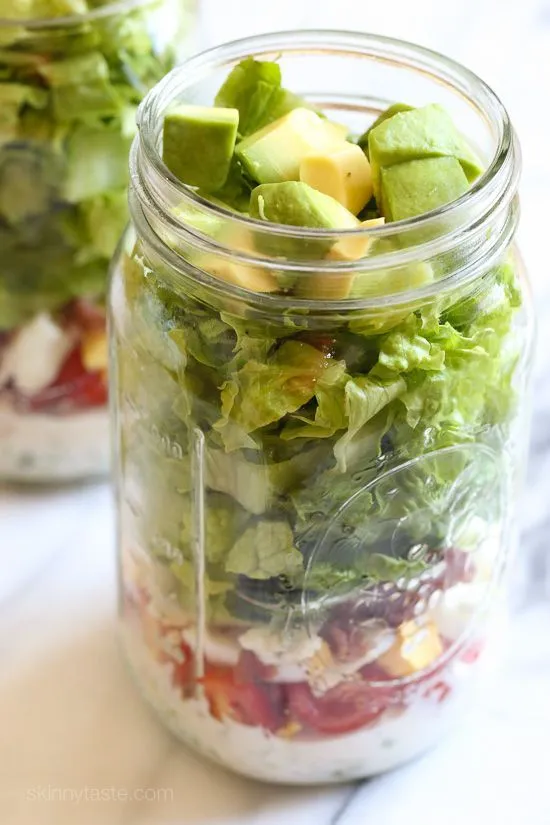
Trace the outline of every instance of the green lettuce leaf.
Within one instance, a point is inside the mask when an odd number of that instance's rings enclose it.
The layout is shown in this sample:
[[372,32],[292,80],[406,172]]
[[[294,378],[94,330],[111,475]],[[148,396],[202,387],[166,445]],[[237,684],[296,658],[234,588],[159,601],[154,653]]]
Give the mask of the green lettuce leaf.
[[[235,541],[235,537],[239,535],[247,519],[247,515],[240,508],[236,507],[234,502],[223,496],[209,496],[205,512],[205,549],[206,559],[209,563],[222,565],[229,569],[229,562],[228,555]],[[193,537],[192,508],[191,500],[188,498],[185,503],[185,510],[183,516],[183,525],[180,538],[181,544],[188,553],[191,546]]]
[[345,406],[345,388],[349,378],[346,374],[346,365],[344,361],[332,363],[321,375],[315,386],[315,397],[317,404],[313,418],[297,413],[291,416],[291,420],[286,424],[281,433],[281,439],[290,440],[296,438],[328,438],[334,435],[338,430],[343,429],[347,426],[347,418]]
[[[402,377],[391,378],[385,382],[368,376],[358,376],[346,382],[344,407],[348,425],[347,430],[335,444],[334,452],[340,472],[346,473],[349,459],[353,465],[359,443],[364,450],[365,431],[364,427],[370,422],[385,408],[406,391],[407,386]],[[372,433],[369,429],[369,442]],[[356,440],[355,449],[351,446]]]
[[50,89],[54,116],[60,121],[69,121],[73,120],[84,121],[91,119],[114,116],[120,113],[125,102],[117,93],[111,81],[108,62],[100,52],[89,52],[89,53],[66,58],[62,60],[45,62],[39,66],[39,71]]
[[110,127],[89,126],[83,124],[75,128],[68,141],[67,148],[67,165],[66,176],[63,186],[63,196],[71,203],[86,200],[113,190],[125,188],[127,179],[127,161],[131,139],[123,136],[120,132]]
[[415,315],[410,315],[404,322],[385,336],[381,343],[379,355],[379,365],[389,371],[396,373],[407,373],[415,369],[437,371],[442,369],[445,359],[445,353],[439,343],[428,339],[421,334],[421,320]]
[[[0,215],[8,224],[15,226],[34,217],[47,216],[53,210],[57,191],[57,180],[62,171],[62,165],[59,157],[54,153],[16,144],[12,144],[0,148]],[[24,247],[29,245],[24,236],[18,235]],[[17,235],[13,238],[17,242]]]
[[358,560],[357,566],[342,567],[325,563],[313,564],[302,582],[296,581],[296,586],[303,586],[306,590],[322,593],[330,592],[351,592],[357,588],[364,588],[379,583],[390,582],[417,577],[427,570],[429,565],[421,559],[411,560],[404,558],[398,558],[378,553],[373,553]]
[[79,203],[79,214],[88,243],[82,248],[90,250],[92,257],[98,256],[107,259],[111,258],[124,231],[128,219],[127,196],[125,191],[114,191]]
[[0,143],[18,138],[19,123],[23,107],[28,106],[41,111],[48,105],[48,94],[45,90],[17,82],[0,82]]
[[89,10],[89,7],[85,0],[15,0],[1,0],[0,5],[0,17],[5,19],[26,20],[61,17],[86,14]]
[[239,110],[239,134],[242,138],[256,131],[288,113],[293,109],[304,104],[301,98],[281,88],[281,71],[277,62],[258,61],[253,58],[247,58],[239,63],[231,72],[217,94],[215,100],[216,106],[235,108]]
[[264,513],[273,503],[274,491],[271,484],[269,466],[263,463],[254,463],[248,460],[239,452],[227,453],[223,450],[215,449],[209,449],[206,456],[207,482],[210,489],[221,492],[233,497],[243,507],[251,513],[257,515]]
[[245,435],[283,418],[287,413],[294,412],[309,401],[314,396],[316,383],[330,363],[330,359],[317,349],[299,341],[287,341],[265,363],[250,361],[223,385],[221,396],[222,404],[222,417],[214,426],[221,434],[227,450],[236,448],[234,438],[235,425]]
[[294,576],[297,570],[303,569],[303,558],[300,552],[295,548],[292,530],[287,522],[264,519],[248,527],[233,546],[226,560],[226,568],[229,572],[239,575],[243,575],[253,579],[267,579],[283,575]]

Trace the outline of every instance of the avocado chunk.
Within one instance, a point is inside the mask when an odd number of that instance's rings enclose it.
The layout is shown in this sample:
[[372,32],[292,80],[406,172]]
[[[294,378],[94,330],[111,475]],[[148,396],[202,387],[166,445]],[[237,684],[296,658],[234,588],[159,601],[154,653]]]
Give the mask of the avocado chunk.
[[469,189],[469,182],[459,161],[453,157],[440,157],[415,160],[381,169],[382,208],[387,221],[397,221],[413,217],[430,211],[457,198]]
[[344,142],[342,137],[335,130],[333,124],[328,124],[312,110],[305,108],[296,108],[284,116],[249,136],[237,144],[235,153],[247,173],[260,184],[275,183],[286,181],[298,181],[301,162],[307,155],[325,151]]
[[[256,293],[266,293],[275,292],[280,289],[277,279],[272,273],[262,267],[236,261],[230,256],[224,256],[213,252],[201,254],[196,261],[197,266],[217,278]],[[257,256],[252,234],[246,229],[224,226],[217,236],[217,241],[228,249],[247,255]]]
[[[252,191],[249,212],[251,217],[269,222],[291,226],[323,229],[356,228],[359,224],[358,219],[337,201],[302,182],[294,181],[260,185]],[[291,259],[321,259],[335,243],[328,239],[306,239],[264,234],[257,233],[256,244],[267,254],[274,257],[285,257]],[[294,282],[286,277],[280,284],[285,289],[291,288]]]
[[183,183],[201,188],[210,192],[220,189],[225,183],[229,172],[236,140],[239,117],[239,112],[235,109],[188,105],[181,105],[165,115],[163,131],[163,161],[171,172]]
[[365,132],[358,138],[357,143],[368,156],[368,138],[370,132],[380,124],[394,115],[400,112],[410,111],[414,108],[408,104],[396,102],[390,106],[380,114]]
[[[350,261],[357,260],[366,256],[374,238],[366,234],[356,236],[344,237],[337,242],[331,249],[326,258],[337,261]],[[385,220],[382,216],[381,218],[368,219],[359,223],[357,229],[367,229],[385,225]]]
[[379,198],[380,168],[425,158],[454,157],[460,162],[468,181],[474,180],[482,171],[480,162],[444,108],[437,104],[431,104],[423,107],[400,112],[386,119],[370,131],[368,139],[369,156],[372,168],[374,191]]
[[[311,274],[302,274],[296,283],[295,294],[303,298],[326,299],[340,299],[348,297],[355,281],[356,275],[353,271],[345,272],[338,272],[329,270]],[[344,237],[332,246],[325,259],[335,261],[350,261],[357,260],[366,256],[374,240],[367,235]],[[357,228],[366,229],[384,224],[384,217],[360,223]]]
[[305,183],[296,181],[286,181],[281,183],[261,184],[252,191],[249,211],[251,217],[280,224],[325,229],[354,228],[358,226],[358,219],[335,199],[314,189]]
[[333,197],[354,214],[358,214],[370,199],[373,193],[371,168],[369,162],[364,153],[358,146],[346,142],[333,151],[321,154],[311,154],[304,158],[300,166],[300,180],[308,184],[317,190]]

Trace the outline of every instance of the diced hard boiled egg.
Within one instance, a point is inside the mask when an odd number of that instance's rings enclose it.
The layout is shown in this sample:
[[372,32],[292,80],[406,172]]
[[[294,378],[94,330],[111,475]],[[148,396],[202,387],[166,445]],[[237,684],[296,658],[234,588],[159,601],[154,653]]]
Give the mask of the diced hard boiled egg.
[[407,677],[427,667],[442,654],[443,648],[436,624],[432,622],[418,622],[413,620],[404,623],[397,629],[397,638],[393,646],[378,659],[379,665],[394,678]]
[[273,680],[283,682],[302,681],[305,677],[309,662],[313,661],[315,657],[325,644],[320,637],[309,635],[305,629],[299,629],[288,632],[258,627],[249,629],[238,638],[243,649],[253,652],[262,663],[273,668]]
[[106,333],[102,330],[92,330],[84,334],[81,344],[81,352],[82,362],[86,370],[89,372],[104,370],[108,367],[108,345]]
[[56,378],[62,365],[73,346],[73,337],[54,322],[48,313],[40,313],[31,321],[20,329],[4,353],[0,366],[0,387],[12,381],[17,389],[26,395],[32,396],[50,385]]
[[302,731],[302,726],[298,722],[293,720],[288,722],[281,728],[277,729],[277,736],[286,739],[291,739]]
[[434,621],[439,629],[440,633],[446,638],[453,641],[459,639],[471,623],[474,617],[487,597],[488,587],[486,582],[472,582],[470,583],[459,583],[448,589],[431,613]]
[[[227,635],[223,635],[219,633],[206,632],[204,636],[204,655],[207,660],[212,663],[233,667],[237,665],[240,654],[240,648],[235,638]],[[196,650],[197,636],[195,628],[191,627],[182,630],[182,638],[192,650]]]
[[359,213],[371,198],[373,193],[372,178],[370,164],[362,149],[357,145],[344,142],[340,145],[322,153],[311,154],[302,159],[300,166],[300,180],[315,189],[334,198],[355,215]]

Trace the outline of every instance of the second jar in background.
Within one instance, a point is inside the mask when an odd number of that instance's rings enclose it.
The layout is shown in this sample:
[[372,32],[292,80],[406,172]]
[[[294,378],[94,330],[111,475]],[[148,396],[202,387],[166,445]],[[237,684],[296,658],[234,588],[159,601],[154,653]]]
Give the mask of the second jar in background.
[[193,0],[163,0],[102,4],[94,0],[67,0],[61,3],[41,6],[41,18],[0,20],[0,367],[0,478],[19,481],[69,480],[104,473],[108,466],[105,298],[108,265],[127,220],[126,184],[129,147],[135,132],[136,107],[144,93],[173,66],[183,51],[193,18]]

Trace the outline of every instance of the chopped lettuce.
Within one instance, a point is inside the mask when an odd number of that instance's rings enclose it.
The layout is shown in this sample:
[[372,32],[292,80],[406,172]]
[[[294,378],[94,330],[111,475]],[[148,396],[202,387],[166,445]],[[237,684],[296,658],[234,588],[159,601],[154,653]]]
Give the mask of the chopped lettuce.
[[[138,248],[124,278],[132,303],[121,346],[121,396],[129,410],[146,410],[142,428],[156,434],[152,443],[137,430],[126,455],[142,490],[138,507],[143,545],[171,567],[184,602],[192,604],[196,577],[192,495],[198,484],[196,444],[201,444],[205,537],[206,590],[210,620],[229,621],[247,612],[264,618],[273,610],[295,610],[305,592],[347,591],[421,575],[447,548],[470,549],[459,546],[463,536],[472,534],[470,519],[489,525],[499,517],[498,487],[507,473],[501,447],[509,435],[516,409],[519,336],[516,314],[521,302],[518,276],[511,258],[483,273],[474,284],[438,290],[436,296],[384,301],[361,310],[360,299],[390,296],[419,287],[428,287],[444,270],[441,260],[355,274],[349,295],[355,309],[298,308],[289,297],[287,310],[271,308],[271,300],[242,302],[220,290],[216,298],[194,283],[186,290],[171,290],[162,271]],[[282,87],[279,65],[248,58],[233,69],[216,98],[216,105],[239,109],[241,138],[252,133],[304,102]],[[98,175],[84,176],[78,183],[87,193],[79,203],[80,228],[116,208],[109,191],[97,190]],[[251,184],[235,158],[227,184],[211,197],[225,207],[246,212]],[[195,232],[221,242],[223,221],[184,205],[179,214]],[[289,248],[272,232],[269,252],[283,259]],[[376,240],[371,254],[395,250],[395,241]],[[96,123],[81,122],[79,130],[99,129]],[[290,292],[295,286],[292,274],[282,286]],[[378,121],[377,129],[398,110],[394,108]]]
[[70,203],[76,203],[113,190],[124,189],[127,177],[127,172],[124,166],[127,161],[131,140],[109,126],[89,126],[82,124],[74,130],[67,142],[67,163],[66,176],[63,187],[63,198]]
[[303,568],[303,558],[300,552],[295,548],[292,530],[288,522],[264,519],[248,526],[232,547],[226,559],[226,567],[229,572],[239,575],[243,575],[253,579],[267,579],[279,576],[287,575],[291,577]]
[[295,412],[314,396],[316,384],[327,368],[329,361],[320,351],[302,342],[289,341],[282,344],[275,354],[265,362],[248,361],[233,377],[223,385],[221,394],[222,417],[214,426],[222,435],[227,450],[235,449],[235,426],[245,435],[279,420],[288,413]]
[[[438,453],[439,448],[500,443],[515,408],[514,371],[517,359],[513,319],[520,300],[514,268],[506,262],[485,275],[474,291],[411,312],[387,332],[362,336],[346,327],[332,333],[334,352],[305,343],[300,327],[259,325],[224,313],[220,316],[192,303],[165,303],[162,292],[149,281],[130,323],[129,342],[142,348],[139,385],[148,397],[140,402],[167,432],[170,455],[147,448],[138,470],[144,487],[144,544],[151,546],[151,536],[163,539],[154,552],[170,547],[169,558],[180,566],[178,578],[190,580],[193,570],[189,491],[194,487],[188,456],[188,427],[206,404],[210,417],[205,421],[206,549],[209,586],[217,591],[208,610],[233,611],[231,576],[253,581],[285,580],[292,589],[340,588],[421,573],[421,563],[407,558],[407,550],[418,542],[434,549],[449,543],[468,512],[489,520],[497,516],[483,491],[496,489],[498,464],[481,450],[471,466],[469,452]],[[322,541],[323,553],[308,568],[307,561]],[[158,374],[143,373],[147,352]],[[173,459],[173,444],[181,445],[181,458]],[[404,467],[396,478],[386,472],[400,465]],[[131,287],[139,289],[139,278],[134,272]]]
[[244,137],[271,123],[296,108],[305,105],[300,97],[282,88],[280,67],[276,62],[258,61],[253,58],[247,58],[239,63],[232,71],[220,89],[215,99],[216,106],[235,108],[239,110],[239,135]]
[[58,28],[54,26],[38,30],[26,27],[23,21],[85,14],[100,4],[92,0],[19,0],[1,5],[0,17],[20,20],[22,24],[6,27],[0,42],[0,234],[3,254],[0,264],[0,329],[13,329],[38,311],[57,311],[74,296],[105,299],[108,264],[127,221],[126,191],[129,147],[135,131],[135,111],[144,93],[172,67],[180,20],[175,20],[173,36],[159,40],[153,35],[160,6],[154,0],[139,7]]
[[334,447],[334,452],[340,471],[345,473],[348,468],[348,454],[353,444],[363,440],[365,434],[364,429],[379,413],[387,407],[406,390],[406,384],[401,376],[391,377],[385,381],[379,380],[366,376],[358,376],[346,382],[344,408],[347,421],[347,431],[339,438]]

